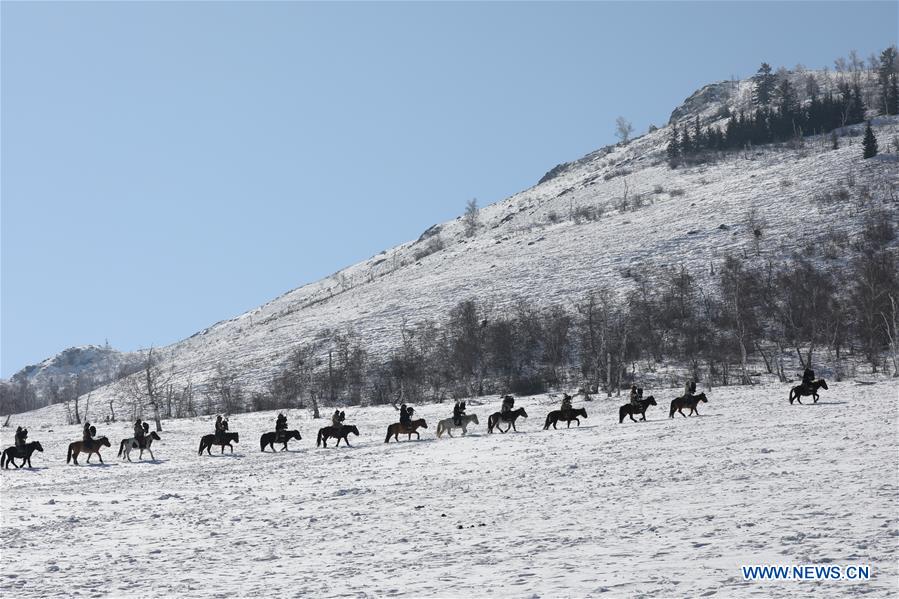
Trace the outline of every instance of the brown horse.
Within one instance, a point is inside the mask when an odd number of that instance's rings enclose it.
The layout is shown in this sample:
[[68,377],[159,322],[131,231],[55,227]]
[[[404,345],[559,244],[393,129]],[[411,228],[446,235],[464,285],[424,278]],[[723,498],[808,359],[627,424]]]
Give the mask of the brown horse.
[[827,391],[828,387],[825,379],[819,379],[811,383],[811,388],[808,388],[804,385],[795,386],[790,390],[789,397],[789,401],[792,406],[794,400],[801,404],[802,404],[800,397],[812,395],[813,399],[813,403],[817,403],[819,397],[817,392],[819,388]]
[[578,408],[564,411],[560,410],[556,410],[552,411],[547,415],[544,428],[545,431],[552,425],[555,430],[557,428],[556,425],[559,421],[566,421],[569,428],[570,428],[570,422],[573,421],[580,425],[578,417],[588,418],[585,408]]
[[84,441],[77,441],[70,444],[68,448],[67,464],[73,461],[74,465],[78,465],[77,459],[80,453],[87,453],[88,455],[86,462],[90,464],[90,459],[91,455],[96,454],[100,460],[100,463],[104,463],[99,450],[103,447],[110,447],[111,445],[107,437],[103,436],[92,440],[86,448]]
[[31,457],[34,451],[38,451],[43,452],[43,448],[38,440],[27,443],[21,447],[12,446],[3,451],[2,455],[0,455],[0,466],[8,469],[10,462],[17,468],[21,467],[13,460],[18,459],[23,459],[23,467],[26,463],[29,468],[33,467],[31,463]]
[[425,419],[418,419],[411,422],[409,426],[405,425],[402,423],[395,423],[388,426],[385,442],[387,444],[392,436],[398,443],[398,434],[408,434],[408,440],[411,440],[411,434],[416,434],[418,440],[420,436],[416,429],[420,427],[423,428],[428,428]]
[[316,446],[327,447],[327,440],[330,438],[336,438],[337,440],[335,447],[339,446],[340,439],[343,439],[346,446],[350,446],[348,439],[348,435],[352,433],[359,437],[358,428],[354,425],[342,425],[337,427],[329,426],[321,428],[318,433]]
[[687,415],[682,412],[683,407],[690,409],[690,417],[694,414],[699,415],[697,408],[699,402],[709,402],[704,392],[697,395],[679,397],[673,400],[670,407],[669,418],[673,418],[676,411],[686,418]]

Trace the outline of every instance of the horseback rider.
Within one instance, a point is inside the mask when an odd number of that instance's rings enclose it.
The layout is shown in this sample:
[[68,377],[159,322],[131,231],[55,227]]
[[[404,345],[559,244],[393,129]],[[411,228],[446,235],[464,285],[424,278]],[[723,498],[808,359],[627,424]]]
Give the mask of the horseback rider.
[[138,444],[138,448],[143,449],[145,448],[145,429],[141,420],[138,418],[135,423],[133,428],[134,430],[134,437]]
[[89,422],[85,422],[83,428],[83,447],[86,449],[90,449],[93,444],[93,437],[95,433],[95,428],[91,426]]
[[572,397],[567,394],[568,393],[563,393],[563,396],[560,408],[560,411],[564,414],[572,410]]
[[217,415],[215,426],[215,436],[216,440],[220,440],[227,429],[227,420],[224,420],[221,415]]
[[332,417],[332,427],[336,428],[340,428],[342,420],[341,413],[339,409],[335,409],[335,411]]
[[805,367],[802,377],[802,385],[806,390],[811,391],[813,390],[813,384],[815,380],[815,372],[809,367]]
[[640,390],[638,389],[636,385],[632,385],[629,396],[630,405],[635,407],[639,407],[640,394]]
[[280,431],[287,429],[287,418],[283,413],[279,413],[276,419],[275,431]]
[[696,392],[696,383],[694,379],[689,379],[685,382],[684,395],[684,399],[691,398]]
[[25,446],[28,433],[27,429],[23,428],[22,426],[18,426],[15,435],[15,448],[21,448]]
[[465,415],[466,405],[464,401],[457,401],[454,406],[453,413],[453,421],[455,426],[462,426],[462,419]]
[[400,408],[400,423],[405,426],[411,426],[411,417],[414,411],[412,407],[407,407],[406,404],[402,404]]
[[504,395],[502,402],[501,410],[501,414],[504,418],[509,412],[511,412],[514,405],[514,398],[510,395]]

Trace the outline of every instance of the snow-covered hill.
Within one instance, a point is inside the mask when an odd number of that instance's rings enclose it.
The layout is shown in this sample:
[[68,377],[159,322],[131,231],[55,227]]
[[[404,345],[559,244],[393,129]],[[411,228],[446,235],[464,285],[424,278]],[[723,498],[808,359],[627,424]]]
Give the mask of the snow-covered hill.
[[122,352],[107,346],[87,345],[68,348],[54,356],[36,364],[27,366],[10,377],[10,382],[19,382],[26,381],[34,390],[39,400],[50,401],[50,387],[54,385],[60,389],[80,377],[85,380],[82,386],[87,386],[89,381],[113,381],[117,374],[124,371],[133,372],[143,359],[143,352]]
[[[157,352],[180,386],[190,382],[200,390],[221,365],[251,390],[262,390],[297,345],[350,327],[362,338],[371,358],[381,358],[401,342],[401,324],[413,327],[426,319],[442,319],[456,302],[471,296],[493,311],[502,311],[524,297],[539,305],[572,304],[599,287],[622,293],[633,286],[632,275],[655,266],[687,266],[702,285],[712,263],[728,254],[756,254],[754,228],[764,222],[764,235],[757,252],[761,259],[781,257],[816,246],[817,241],[836,232],[850,239],[857,234],[867,213],[886,208],[896,217],[895,188],[899,178],[895,153],[885,151],[897,134],[897,117],[881,117],[873,120],[884,154],[872,160],[861,160],[861,126],[846,128],[839,150],[831,150],[829,136],[807,137],[801,147],[767,146],[730,154],[716,163],[671,169],[664,159],[670,124],[636,139],[629,144],[603,148],[577,161],[556,167],[538,185],[481,209],[478,233],[468,238],[462,219],[436,225],[415,241],[406,242],[316,282],[299,287],[251,311],[213,325]],[[722,107],[739,110],[747,101],[750,81],[719,83],[695,93],[672,116],[673,121],[701,116],[704,125],[721,122]],[[111,386],[93,393],[101,403],[119,396]],[[819,198],[845,190],[845,202],[822,202]]]
[[[198,438],[212,429],[212,419],[168,420],[154,451],[157,462],[122,463],[104,449],[106,465],[65,466],[66,445],[81,436],[77,426],[42,427],[34,414],[21,417],[46,450],[34,457],[35,470],[0,471],[0,545],[9,566],[0,571],[0,594],[7,597],[82,596],[249,597],[446,596],[785,597],[814,593],[824,597],[895,597],[899,532],[896,436],[899,400],[895,383],[833,383],[817,405],[789,406],[786,385],[717,388],[700,408],[701,417],[668,419],[665,406],[673,394],[650,389],[661,400],[644,423],[617,424],[618,400],[586,403],[588,418],[579,429],[542,432],[543,418],[558,402],[543,396],[517,400],[530,414],[518,433],[485,435],[485,417],[499,405],[469,405],[482,419],[468,438],[434,439],[436,419],[449,416],[446,404],[415,406],[429,424],[420,441],[383,444],[385,426],[398,418],[391,407],[348,409],[348,420],[360,426],[351,449],[315,449],[314,434],[323,421],[311,421],[307,411],[290,411],[290,425],[304,436],[288,453],[259,453],[259,434],[272,428],[275,413],[234,414],[230,427],[241,435],[233,455],[197,457]],[[741,565],[870,565],[870,581],[746,581]],[[99,427],[115,444],[131,433],[128,422]],[[3,447],[13,444],[11,432],[3,431]]]

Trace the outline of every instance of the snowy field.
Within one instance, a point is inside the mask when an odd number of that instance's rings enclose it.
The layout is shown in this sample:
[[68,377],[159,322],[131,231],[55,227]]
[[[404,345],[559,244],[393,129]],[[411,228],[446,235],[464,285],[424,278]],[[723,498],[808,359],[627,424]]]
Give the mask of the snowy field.
[[[832,384],[818,405],[788,406],[786,385],[713,389],[700,417],[667,419],[667,406],[675,391],[652,392],[662,400],[648,411],[648,422],[617,424],[618,399],[585,403],[589,417],[578,430],[541,431],[545,415],[558,402],[545,396],[517,400],[530,414],[518,433],[486,435],[486,417],[499,403],[468,406],[482,421],[467,438],[435,439],[436,422],[451,412],[451,404],[418,406],[429,427],[418,442],[384,445],[385,426],[398,417],[391,407],[349,409],[346,416],[361,429],[352,449],[316,449],[314,431],[325,422],[291,411],[290,428],[300,427],[304,439],[284,454],[259,453],[259,433],[273,428],[273,412],[232,416],[231,428],[242,436],[233,456],[197,457],[198,437],[212,430],[212,419],[166,421],[154,462],[125,464],[115,458],[118,442],[129,432],[128,423],[97,427],[115,443],[104,450],[106,465],[66,466],[66,443],[80,437],[77,427],[42,428],[32,421],[31,438],[42,441],[46,451],[34,457],[35,470],[3,470],[0,596],[202,596],[206,597],[469,596],[561,597],[570,596],[792,596],[811,592],[819,596],[896,596],[899,530],[898,384],[882,381],[874,385]],[[871,581],[751,582],[742,580],[741,564],[870,564]],[[3,430],[3,446],[12,445],[12,428]]]

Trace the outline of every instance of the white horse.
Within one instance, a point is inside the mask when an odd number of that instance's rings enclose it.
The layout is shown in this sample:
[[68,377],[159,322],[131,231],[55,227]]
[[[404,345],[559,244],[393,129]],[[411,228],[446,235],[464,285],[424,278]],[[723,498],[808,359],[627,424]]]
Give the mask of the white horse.
[[444,431],[451,437],[453,436],[451,431],[455,428],[461,428],[464,436],[467,432],[467,426],[472,422],[477,426],[479,422],[476,414],[471,414],[461,416],[461,425],[457,426],[455,423],[453,418],[447,418],[438,422],[436,433],[439,439]]
[[124,453],[124,458],[131,462],[130,453],[133,449],[140,449],[140,454],[139,459],[142,459],[144,449],[150,453],[151,460],[156,461],[150,448],[153,440],[162,440],[155,431],[151,431],[148,435],[144,437],[145,447],[141,449],[137,439],[133,438],[123,439],[120,444],[120,450],[117,456],[122,457]]

